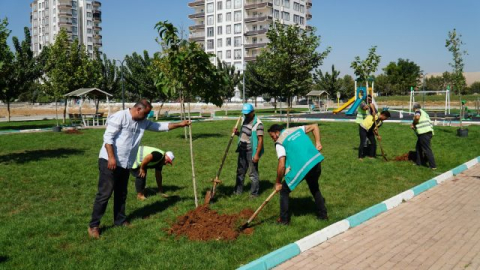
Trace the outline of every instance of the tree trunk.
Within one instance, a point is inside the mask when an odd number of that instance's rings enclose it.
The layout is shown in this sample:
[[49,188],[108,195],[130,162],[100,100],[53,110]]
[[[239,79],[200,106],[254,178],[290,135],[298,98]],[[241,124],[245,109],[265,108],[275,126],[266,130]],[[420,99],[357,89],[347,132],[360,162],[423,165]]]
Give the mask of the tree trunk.
[[255,98],[255,103],[254,101],[255,107],[256,109],[257,107],[257,97],[253,97]]
[[157,114],[156,115],[156,121],[158,121],[158,117],[161,113],[161,111],[164,105],[164,101],[162,101],[160,108]]
[[10,102],[11,101],[7,100],[7,110],[8,118],[8,122],[10,122],[11,117],[10,106]]
[[[192,169],[192,177],[194,193],[195,202],[195,206],[198,207],[198,200],[196,186],[195,169],[194,162],[193,147],[192,132],[192,128],[190,124],[188,128],[189,130],[190,150],[191,161]],[[191,117],[190,102],[188,102],[188,120],[191,121]]]
[[55,104],[56,120],[57,126],[59,126],[58,113],[58,104],[57,100],[58,102],[56,95],[55,97]]
[[275,97],[274,100],[274,114],[277,114],[277,97]]
[[291,99],[289,96],[287,99],[287,128],[291,127],[290,126],[290,111],[291,103]]
[[63,124],[67,123],[66,122],[66,114],[67,104],[67,100],[66,98],[64,103],[63,118]]

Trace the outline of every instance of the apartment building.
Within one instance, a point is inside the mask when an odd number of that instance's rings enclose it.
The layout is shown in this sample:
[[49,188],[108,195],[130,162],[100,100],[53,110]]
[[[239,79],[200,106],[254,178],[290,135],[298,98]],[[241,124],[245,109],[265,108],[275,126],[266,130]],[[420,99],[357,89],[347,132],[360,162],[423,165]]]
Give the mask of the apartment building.
[[35,0],[30,4],[31,10],[31,17],[32,50],[36,56],[42,51],[43,47],[53,44],[57,35],[62,28],[66,30],[71,40],[78,39],[81,44],[85,45],[88,54],[93,58],[95,49],[101,51],[102,45],[102,38],[101,33],[102,29],[100,25],[102,21],[101,14],[101,2],[92,0]]
[[310,11],[312,4],[312,0],[195,0],[187,5],[195,11],[188,17],[194,21],[194,25],[189,27],[190,31],[189,40],[199,42],[204,48],[206,52],[214,54],[223,61],[235,66],[239,70],[243,71],[246,62],[250,61],[254,61],[256,57],[269,42],[266,34],[269,28],[274,21],[278,21],[283,24],[298,24],[303,28],[307,27],[307,21],[312,18]]

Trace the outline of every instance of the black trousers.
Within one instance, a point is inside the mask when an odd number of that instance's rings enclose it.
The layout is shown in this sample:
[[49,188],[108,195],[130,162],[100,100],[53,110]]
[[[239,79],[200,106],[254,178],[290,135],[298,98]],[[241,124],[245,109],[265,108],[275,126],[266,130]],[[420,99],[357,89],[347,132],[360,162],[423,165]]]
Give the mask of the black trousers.
[[416,152],[416,164],[419,165],[427,165],[427,160],[430,167],[431,168],[436,168],[436,165],[432,149],[431,148],[431,140],[433,136],[432,132],[422,134],[418,135],[417,134]]
[[139,176],[140,169],[133,169],[131,170],[131,174],[134,178],[135,176],[135,185],[136,191],[137,193],[144,192],[146,185],[147,171],[145,171],[145,177],[143,178]]
[[[323,218],[327,217],[327,210],[325,204],[325,200],[320,191],[319,185],[318,181],[321,175],[321,163],[319,163],[309,171],[305,177],[307,183],[311,193],[314,199],[316,208],[316,216],[319,218]],[[289,207],[289,195],[291,191],[286,182],[283,182],[281,191],[280,192],[280,215],[281,221],[286,222],[290,222]]]
[[[375,135],[373,131],[373,127],[368,130],[368,131],[363,128],[359,125],[360,144],[358,148],[358,158],[363,158],[367,155],[371,157],[375,157],[376,155],[376,144]],[[367,137],[371,144],[368,148],[367,147],[368,151],[366,154],[364,151],[364,147]]]
[[239,152],[237,163],[237,172],[235,190],[236,194],[242,194],[243,190],[245,175],[250,167],[250,175],[249,175],[251,182],[251,195],[259,195],[259,180],[258,163],[254,163],[252,160],[252,150],[251,146],[247,146],[241,143],[241,144],[237,150],[238,154]]
[[89,226],[91,227],[97,227],[100,225],[100,221],[106,210],[109,200],[114,192],[114,209],[113,207],[114,221],[114,225],[122,225],[126,220],[125,208],[126,202],[129,173],[129,169],[122,168],[117,166],[115,170],[109,170],[107,166],[108,165],[108,161],[104,159],[99,159],[99,174],[98,191],[95,200],[91,220]]

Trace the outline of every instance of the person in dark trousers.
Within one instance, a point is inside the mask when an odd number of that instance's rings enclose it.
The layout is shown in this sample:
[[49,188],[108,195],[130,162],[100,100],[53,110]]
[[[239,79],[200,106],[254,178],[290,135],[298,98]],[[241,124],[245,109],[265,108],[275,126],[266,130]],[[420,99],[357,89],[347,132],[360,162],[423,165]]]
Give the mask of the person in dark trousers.
[[[388,111],[383,111],[378,115],[368,115],[365,119],[360,125],[361,129],[360,130],[360,144],[358,150],[358,157],[361,161],[367,154],[371,158],[376,158],[376,141],[375,137],[376,135],[380,141],[381,137],[378,133],[378,128],[382,125],[385,120],[389,119],[391,115]],[[364,147],[366,139],[368,139],[371,144],[369,148],[366,148],[370,151],[367,153],[364,152],[365,148]]]
[[137,193],[137,199],[142,201],[146,199],[145,194],[146,181],[147,173],[147,169],[155,169],[155,177],[157,184],[158,189],[158,193],[164,198],[168,198],[168,195],[164,193],[163,188],[163,179],[162,172],[164,165],[170,164],[171,165],[173,164],[174,156],[173,152],[169,151],[166,152],[160,149],[152,147],[144,146],[140,146],[137,155],[136,159],[132,167],[131,174],[135,179],[135,185]]
[[107,121],[107,126],[103,138],[103,144],[100,150],[98,163],[99,165],[99,174],[98,191],[94,202],[91,220],[89,224],[88,233],[90,237],[98,239],[100,234],[100,221],[104,214],[109,200],[114,192],[114,205],[113,210],[114,224],[117,226],[126,226],[130,224],[127,222],[125,212],[128,181],[130,170],[134,164],[138,149],[145,130],[156,131],[166,131],[190,125],[191,121],[183,121],[179,123],[159,123],[146,120],[146,117],[152,109],[152,105],[147,100],[141,100],[135,104],[133,108],[120,111],[109,117]]
[[[280,217],[277,221],[279,224],[286,225],[290,224],[289,203],[289,193],[294,190],[299,183],[305,179],[315,202],[316,210],[316,217],[321,220],[327,220],[328,218],[325,200],[321,193],[318,182],[321,175],[321,163],[324,158],[320,152],[322,149],[320,138],[320,131],[318,125],[316,124],[285,129],[281,125],[275,124],[269,128],[268,133],[274,142],[278,159],[277,173],[275,190],[280,192]],[[312,132],[315,139],[315,146],[306,134]],[[282,183],[283,177],[286,180]]]
[[436,165],[434,156],[433,152],[431,148],[431,140],[434,134],[433,124],[429,116],[425,111],[421,109],[421,105],[417,103],[413,107],[415,111],[413,122],[411,128],[417,133],[416,154],[416,164],[418,165],[427,166],[427,161],[429,166],[432,170],[436,170]]
[[[359,136],[362,143],[362,129],[363,129],[361,125],[362,123],[368,115],[373,115],[377,112],[375,106],[372,101],[372,97],[371,95],[367,95],[367,97],[365,101],[361,102],[358,108],[355,122],[358,124],[359,132]],[[364,138],[363,137],[364,149],[363,151],[368,151],[368,141]]]
[[248,103],[243,105],[242,112],[244,115],[244,119],[240,132],[235,128],[233,131],[239,138],[237,150],[238,154],[236,183],[235,185],[234,194],[239,195],[243,192],[244,179],[248,169],[250,169],[251,191],[251,197],[253,198],[258,197],[259,191],[259,179],[258,164],[263,152],[263,143],[264,127],[262,122],[255,114],[253,105]]

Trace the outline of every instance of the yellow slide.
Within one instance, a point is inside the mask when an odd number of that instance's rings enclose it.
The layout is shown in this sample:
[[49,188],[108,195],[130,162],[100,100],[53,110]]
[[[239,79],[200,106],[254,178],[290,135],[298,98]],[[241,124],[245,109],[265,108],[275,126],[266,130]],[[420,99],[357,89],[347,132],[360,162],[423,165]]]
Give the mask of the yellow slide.
[[355,102],[355,97],[353,97],[341,106],[338,108],[334,110],[333,111],[334,114],[336,114],[340,112],[349,106],[353,103]]

